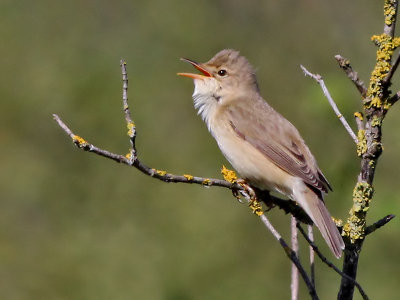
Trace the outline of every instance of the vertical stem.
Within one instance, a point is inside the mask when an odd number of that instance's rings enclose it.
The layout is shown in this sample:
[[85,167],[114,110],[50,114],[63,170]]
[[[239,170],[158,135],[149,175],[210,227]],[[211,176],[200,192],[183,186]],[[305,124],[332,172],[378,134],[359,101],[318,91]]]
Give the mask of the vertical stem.
[[[299,275],[298,270],[295,264],[293,263],[292,262],[291,273],[291,299],[294,300],[298,300],[299,284]],[[297,257],[299,257],[298,233],[297,230],[297,221],[295,217],[291,215],[291,246],[292,250],[296,253]]]
[[[391,67],[391,63],[393,52],[400,44],[399,38],[394,38],[394,31],[396,22],[397,8],[398,4],[397,0],[384,0],[384,27],[383,34],[379,36],[373,36],[372,39],[378,47],[375,67],[372,73],[366,99],[364,101],[364,112],[366,119],[365,129],[359,129],[358,134],[357,154],[361,157],[361,170],[357,182],[353,191],[353,205],[350,211],[350,215],[346,223],[343,228],[343,234],[345,237],[346,248],[344,253],[343,272],[352,278],[356,279],[359,256],[361,251],[365,236],[366,220],[366,215],[369,207],[369,203],[373,196],[374,189],[372,185],[375,173],[377,162],[382,152],[382,122],[387,112],[391,105],[389,99],[391,99],[389,90],[390,82],[385,82]],[[338,300],[344,300],[353,299],[354,287],[354,282],[345,277],[342,277]]]

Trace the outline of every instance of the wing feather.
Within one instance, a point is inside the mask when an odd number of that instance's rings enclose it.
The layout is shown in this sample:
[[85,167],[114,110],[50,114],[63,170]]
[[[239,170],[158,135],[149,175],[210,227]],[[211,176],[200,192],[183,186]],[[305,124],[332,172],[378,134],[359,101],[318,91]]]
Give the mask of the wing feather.
[[262,101],[257,101],[254,108],[241,104],[241,101],[237,101],[237,105],[232,106],[227,110],[230,118],[230,125],[237,135],[248,142],[279,167],[294,176],[300,177],[304,182],[322,192],[328,192],[328,188],[331,189],[330,185],[318,167],[315,160],[307,146],[295,127],[288,121],[269,106],[264,100],[260,99]]

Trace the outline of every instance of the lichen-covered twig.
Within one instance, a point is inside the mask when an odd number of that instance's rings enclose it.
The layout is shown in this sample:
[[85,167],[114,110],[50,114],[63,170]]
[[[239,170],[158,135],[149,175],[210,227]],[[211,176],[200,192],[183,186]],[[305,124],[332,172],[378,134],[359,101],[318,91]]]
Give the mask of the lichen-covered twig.
[[342,123],[345,128],[355,143],[358,143],[358,139],[357,137],[344,117],[340,112],[336,104],[330,94],[321,76],[317,74],[314,74],[308,71],[305,67],[301,65],[301,67],[305,75],[310,77],[317,81],[317,82],[321,87],[326,98],[328,99],[329,103],[334,111],[336,115]]
[[391,63],[393,55],[395,49],[400,46],[400,37],[394,37],[394,32],[396,21],[398,0],[384,0],[384,27],[382,35],[375,35],[371,38],[377,47],[376,62],[370,78],[367,94],[363,101],[363,113],[365,120],[365,127],[359,127],[358,133],[359,141],[357,145],[357,153],[361,160],[361,169],[355,186],[353,192],[353,205],[351,209],[346,223],[343,227],[343,234],[346,246],[344,253],[343,267],[343,271],[348,277],[342,277],[338,298],[340,300],[352,299],[353,297],[355,283],[348,278],[356,279],[359,257],[366,234],[366,217],[372,197],[374,193],[373,182],[375,174],[375,167],[383,149],[382,144],[382,124],[387,112],[398,99],[396,95],[392,96],[389,88],[391,79],[395,70]]
[[120,63],[123,83],[122,90],[123,109],[128,130],[127,133],[130,139],[131,148],[129,156],[127,157],[130,161],[132,164],[137,158],[136,147],[135,143],[136,135],[136,128],[135,124],[132,120],[128,103],[128,79],[126,66],[126,62],[123,60],[121,60]]
[[340,68],[342,68],[346,74],[348,78],[352,81],[360,93],[363,98],[365,98],[367,94],[367,88],[364,83],[359,77],[357,72],[353,70],[349,60],[340,55],[335,55],[335,59],[338,61]]
[[239,185],[220,179],[208,178],[189,175],[176,175],[168,173],[165,171],[151,168],[144,164],[137,158],[132,161],[130,154],[124,155],[116,154],[98,147],[90,143],[81,137],[73,133],[65,123],[60,119],[58,115],[53,114],[53,118],[58,124],[72,140],[77,147],[85,151],[91,152],[96,154],[130,166],[134,166],[143,173],[150,176],[165,182],[178,182],[196,184],[207,186],[217,186],[232,189],[242,189]]

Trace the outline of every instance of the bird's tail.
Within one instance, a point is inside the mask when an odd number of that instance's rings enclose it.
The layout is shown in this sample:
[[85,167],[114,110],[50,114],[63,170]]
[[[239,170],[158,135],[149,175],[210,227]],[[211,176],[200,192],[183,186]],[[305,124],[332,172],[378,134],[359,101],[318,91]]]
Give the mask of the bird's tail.
[[343,240],[324,203],[320,198],[314,191],[309,188],[307,188],[295,199],[306,212],[318,228],[329,247],[333,253],[337,258],[341,257],[344,246]]

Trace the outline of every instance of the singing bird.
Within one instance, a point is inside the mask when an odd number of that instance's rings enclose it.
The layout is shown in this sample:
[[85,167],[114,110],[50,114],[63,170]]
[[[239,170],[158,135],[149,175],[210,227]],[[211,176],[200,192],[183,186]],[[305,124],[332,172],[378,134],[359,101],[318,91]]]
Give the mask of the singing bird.
[[196,67],[202,74],[183,73],[177,75],[193,78],[195,87],[193,95],[194,105],[225,157],[244,179],[251,185],[263,190],[278,192],[295,201],[300,205],[319,229],[328,246],[337,258],[341,256],[344,245],[342,238],[323,201],[323,196],[331,188],[327,180],[318,167],[315,159],[308,147],[296,128],[286,119],[269,105],[260,94],[254,69],[245,57],[240,55],[238,51],[226,49],[216,54],[210,61],[201,64],[189,59],[181,59]]

